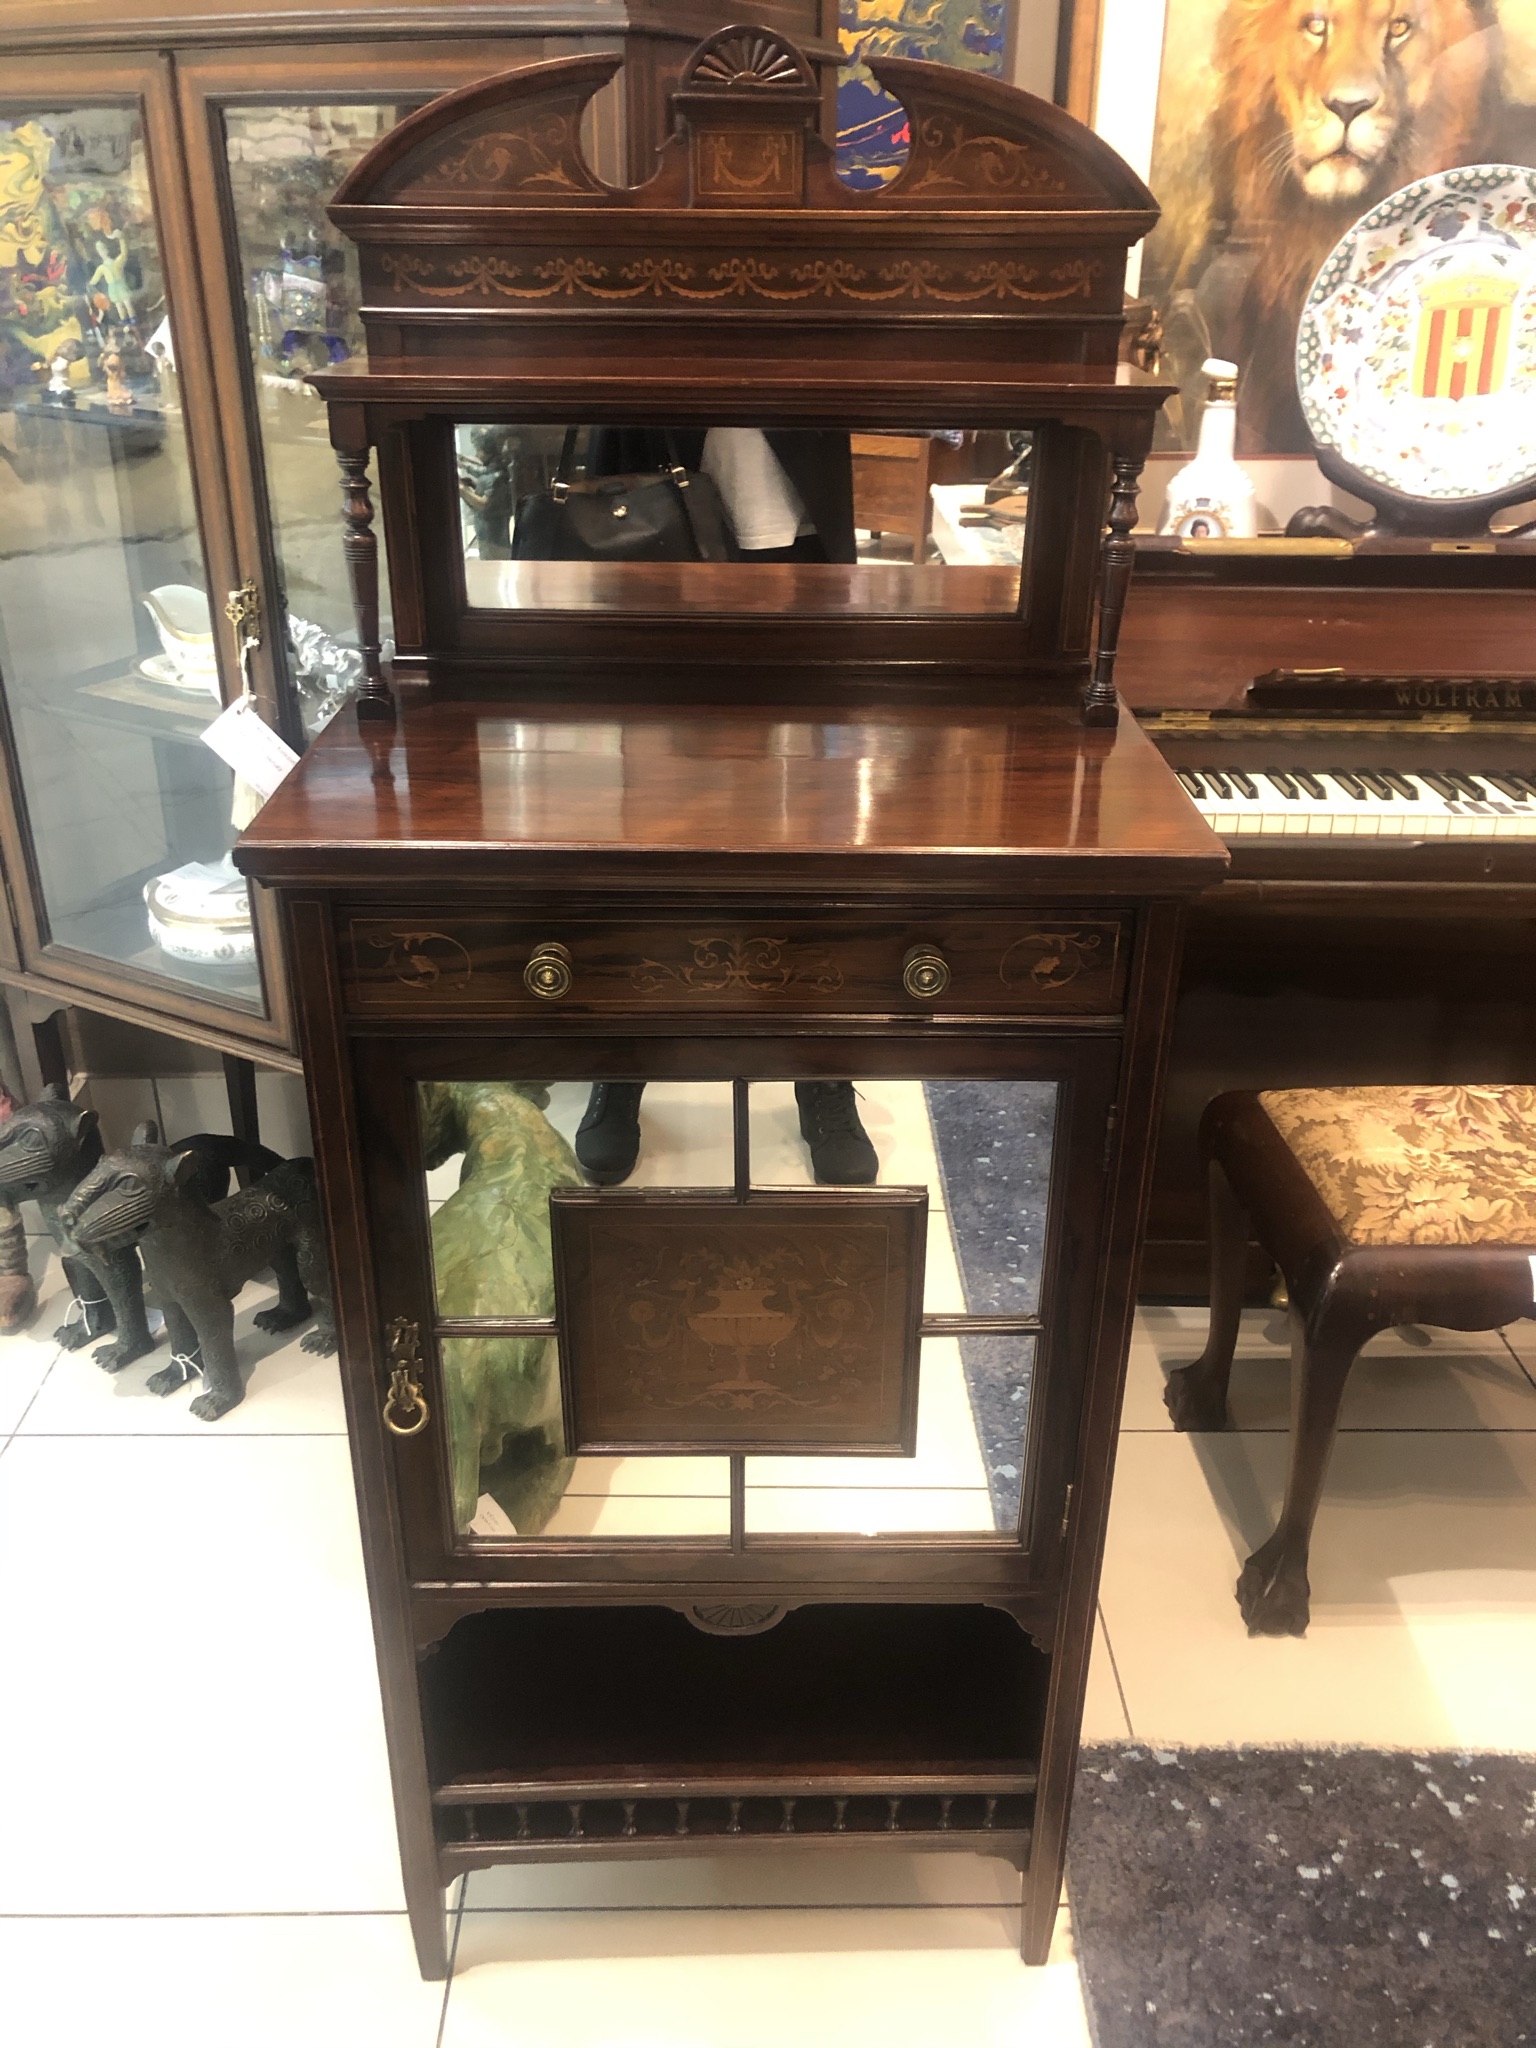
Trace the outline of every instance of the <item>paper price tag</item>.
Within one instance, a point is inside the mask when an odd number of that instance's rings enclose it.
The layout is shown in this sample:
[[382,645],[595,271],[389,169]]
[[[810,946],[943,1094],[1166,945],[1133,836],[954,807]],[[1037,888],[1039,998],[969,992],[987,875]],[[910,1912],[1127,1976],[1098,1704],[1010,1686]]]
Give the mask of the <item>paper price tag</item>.
[[260,716],[250,698],[242,696],[229,706],[204,729],[200,737],[240,778],[254,789],[263,801],[272,795],[300,757]]

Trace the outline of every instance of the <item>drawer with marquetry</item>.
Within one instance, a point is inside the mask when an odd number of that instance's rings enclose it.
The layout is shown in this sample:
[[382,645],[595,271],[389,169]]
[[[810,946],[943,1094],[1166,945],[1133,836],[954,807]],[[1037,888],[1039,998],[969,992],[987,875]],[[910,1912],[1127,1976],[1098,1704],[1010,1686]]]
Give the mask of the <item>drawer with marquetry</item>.
[[1127,922],[1113,914],[1064,915],[1059,903],[1043,914],[938,915],[911,921],[692,917],[616,920],[553,916],[537,924],[489,912],[438,918],[418,908],[390,914],[373,907],[340,910],[338,936],[346,1002],[353,1012],[401,1015],[502,1014],[855,1015],[1113,1015],[1123,1008],[1129,948]]

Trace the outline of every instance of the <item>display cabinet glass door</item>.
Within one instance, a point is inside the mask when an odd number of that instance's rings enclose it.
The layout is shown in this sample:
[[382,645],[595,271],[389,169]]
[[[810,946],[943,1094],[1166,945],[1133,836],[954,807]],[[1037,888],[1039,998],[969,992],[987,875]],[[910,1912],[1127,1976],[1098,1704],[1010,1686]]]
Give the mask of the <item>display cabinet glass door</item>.
[[[325,725],[361,680],[361,662],[343,552],[338,473],[322,404],[306,382],[307,374],[363,355],[355,245],[332,226],[325,211],[338,185],[361,156],[406,113],[427,98],[517,64],[567,52],[567,40],[520,37],[443,43],[281,46],[243,53],[188,53],[177,68],[198,238],[208,252],[222,251],[225,277],[209,293],[209,342],[221,387],[228,396],[220,421],[243,562],[249,563],[274,624],[253,660],[257,691],[295,746]],[[383,634],[390,636],[388,575],[381,588]]]
[[223,705],[219,639],[231,631],[203,543],[189,451],[183,348],[199,345],[197,306],[181,304],[167,281],[166,210],[145,103],[137,97],[100,101],[83,75],[53,98],[0,99],[0,378],[0,649],[20,831],[7,856],[29,873],[38,948],[63,949],[124,981],[196,993],[203,1013],[264,1014],[262,982],[247,887],[228,859],[233,838],[254,802],[203,737]]
[[[1069,1385],[1068,1354],[1082,1342],[1092,1254],[1072,1163],[1102,1156],[1106,1074],[1075,1059],[1028,1078],[928,1079],[895,1073],[847,1081],[729,1080],[606,1082],[444,1078],[402,1084],[415,1197],[387,1203],[385,1264],[423,1268],[418,1385],[442,1421],[435,1448],[412,1446],[415,1471],[434,1461],[447,1501],[445,1539],[462,1551],[593,1543],[762,1550],[810,1542],[1029,1542],[1048,1413],[1037,1392],[1049,1344]],[[415,1413],[399,1392],[386,1421],[409,1436]]]

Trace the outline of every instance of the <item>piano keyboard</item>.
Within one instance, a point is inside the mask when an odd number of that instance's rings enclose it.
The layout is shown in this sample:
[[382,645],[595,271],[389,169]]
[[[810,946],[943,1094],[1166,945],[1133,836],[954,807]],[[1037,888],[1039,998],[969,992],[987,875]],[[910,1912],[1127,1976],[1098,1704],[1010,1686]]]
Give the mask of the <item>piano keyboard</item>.
[[1314,837],[1475,839],[1536,838],[1536,774],[1447,771],[1431,773],[1338,768],[1334,770],[1282,768],[1243,770],[1183,765],[1175,771],[1207,822],[1221,837]]

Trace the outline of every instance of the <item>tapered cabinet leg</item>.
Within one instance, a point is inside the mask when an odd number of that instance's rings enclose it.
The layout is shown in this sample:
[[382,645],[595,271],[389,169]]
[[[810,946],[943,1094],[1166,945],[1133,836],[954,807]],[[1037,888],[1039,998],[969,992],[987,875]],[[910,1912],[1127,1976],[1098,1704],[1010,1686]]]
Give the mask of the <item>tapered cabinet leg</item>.
[[430,1885],[407,1885],[408,1912],[421,1976],[427,1981],[440,1981],[447,1977],[449,1958],[449,1916],[435,1870]]
[[1240,1324],[1245,1278],[1248,1219],[1219,1164],[1213,1160],[1208,1168],[1210,1252],[1210,1318],[1206,1348],[1198,1359],[1169,1373],[1163,1397],[1176,1429],[1183,1431],[1218,1431],[1227,1427],[1227,1406],[1230,1375]]
[[1295,1308],[1291,1310],[1292,1368],[1292,1434],[1286,1495],[1275,1534],[1245,1562],[1235,1593],[1250,1635],[1303,1636],[1310,1620],[1308,1562],[1311,1533],[1334,1440],[1343,1390],[1356,1355],[1373,1331],[1351,1315],[1347,1324],[1329,1323],[1326,1309],[1311,1332]]

